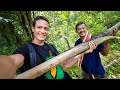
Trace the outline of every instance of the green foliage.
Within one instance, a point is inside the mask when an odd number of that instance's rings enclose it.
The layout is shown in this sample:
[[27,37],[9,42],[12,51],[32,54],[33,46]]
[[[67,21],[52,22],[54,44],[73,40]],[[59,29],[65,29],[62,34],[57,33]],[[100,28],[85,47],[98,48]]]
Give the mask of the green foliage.
[[[119,79],[120,79],[119,73],[120,75],[120,69],[119,71],[120,67],[120,63],[116,63],[114,64],[109,68],[107,70],[107,74],[108,78]],[[119,59],[119,61],[120,61],[120,60]]]
[[15,50],[15,48],[16,50],[18,46],[16,45],[14,45],[10,47],[11,46],[7,47],[5,45],[1,47],[0,48],[0,54],[4,55],[8,55],[13,53]]
[[76,63],[75,65],[74,65],[67,71],[72,78],[75,79],[82,79],[82,75],[81,72],[82,74],[82,69],[80,67],[79,69]]

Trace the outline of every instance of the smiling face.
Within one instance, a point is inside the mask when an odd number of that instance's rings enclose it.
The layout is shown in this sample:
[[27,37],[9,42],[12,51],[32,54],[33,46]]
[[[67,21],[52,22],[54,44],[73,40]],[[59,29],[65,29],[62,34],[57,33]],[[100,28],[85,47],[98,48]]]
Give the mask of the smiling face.
[[40,19],[35,22],[35,26],[33,28],[32,26],[32,31],[34,34],[34,40],[37,41],[45,41],[45,40],[48,35],[48,31],[49,25],[47,21]]
[[81,24],[77,26],[76,33],[82,38],[84,38],[87,32],[87,28],[85,24]]

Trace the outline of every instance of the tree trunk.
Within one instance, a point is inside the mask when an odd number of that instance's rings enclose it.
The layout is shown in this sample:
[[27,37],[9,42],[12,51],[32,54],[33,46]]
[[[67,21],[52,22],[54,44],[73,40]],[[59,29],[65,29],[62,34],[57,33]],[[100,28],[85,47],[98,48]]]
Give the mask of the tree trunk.
[[[27,71],[25,71],[25,72],[14,77],[14,79],[32,79],[37,77],[45,73],[51,69],[53,67],[58,65],[62,62],[66,60],[68,60],[80,54],[89,49],[89,47],[88,42],[83,42],[85,43],[82,43],[67,51],[51,59],[50,60],[43,63]],[[97,37],[97,38],[93,40],[90,41],[94,42],[97,46],[98,45],[103,42],[108,40],[111,39],[118,38],[114,36],[109,36],[111,35],[115,32],[119,32],[118,31],[120,28],[120,22],[118,23],[112,27],[101,34],[95,37]]]
[[29,31],[27,27],[27,23],[25,22],[27,22],[25,18],[26,17],[26,13],[28,13],[24,11],[20,11],[19,14],[19,20],[24,32],[25,36],[25,37],[29,37],[30,35]]
[[32,31],[31,27],[32,23],[31,12],[32,11],[26,11],[26,16],[28,21],[30,32],[30,36],[32,41],[33,36],[32,38]]

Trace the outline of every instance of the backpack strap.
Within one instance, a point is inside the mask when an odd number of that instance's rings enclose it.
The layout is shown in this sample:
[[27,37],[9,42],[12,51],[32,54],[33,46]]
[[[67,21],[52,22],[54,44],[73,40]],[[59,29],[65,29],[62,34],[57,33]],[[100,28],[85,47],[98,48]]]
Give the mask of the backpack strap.
[[49,49],[51,49],[54,54],[55,52],[56,57],[59,53],[52,44],[49,44],[45,43]]
[[[30,66],[32,69],[35,65],[36,66],[37,59],[36,58],[36,52],[33,46],[31,45],[33,44],[28,43],[30,44],[27,44],[29,49],[30,55]],[[55,50],[54,46],[50,44],[45,43],[49,49],[51,49],[53,53],[57,56],[59,53],[57,50]]]
[[28,44],[28,46],[30,54],[30,66],[32,69],[35,65],[36,67],[36,52],[33,46],[31,45],[33,44]]

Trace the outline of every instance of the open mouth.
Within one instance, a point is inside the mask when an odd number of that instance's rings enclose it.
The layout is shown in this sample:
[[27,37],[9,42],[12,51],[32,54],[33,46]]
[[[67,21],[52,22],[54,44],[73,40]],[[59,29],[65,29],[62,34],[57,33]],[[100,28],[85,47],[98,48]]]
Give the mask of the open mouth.
[[47,36],[43,35],[39,35],[40,38],[45,38]]
[[81,35],[85,34],[85,31],[81,31],[83,32],[80,32],[80,36]]

